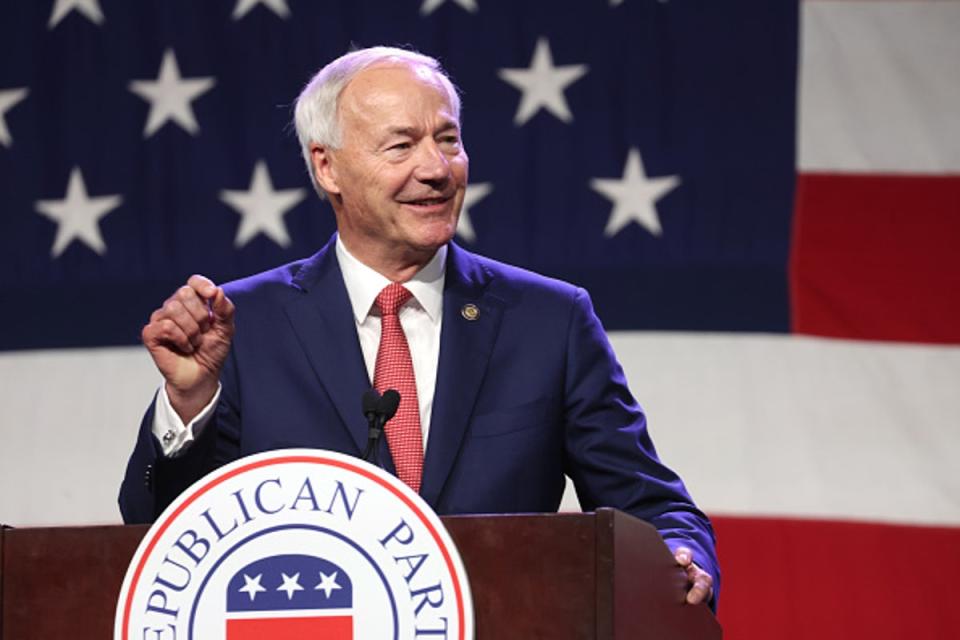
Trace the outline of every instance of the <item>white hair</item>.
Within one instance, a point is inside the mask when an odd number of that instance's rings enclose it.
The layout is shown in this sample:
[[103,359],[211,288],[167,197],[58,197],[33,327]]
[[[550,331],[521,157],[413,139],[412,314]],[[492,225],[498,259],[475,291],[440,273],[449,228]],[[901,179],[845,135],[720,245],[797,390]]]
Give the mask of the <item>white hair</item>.
[[455,118],[459,121],[461,103],[457,90],[436,59],[414,51],[391,47],[379,46],[352,51],[334,60],[319,70],[303,89],[296,101],[294,113],[294,123],[306,166],[317,193],[324,197],[324,193],[315,176],[311,159],[311,145],[319,145],[338,150],[342,143],[342,134],[338,113],[338,103],[340,95],[348,83],[363,70],[376,65],[408,65],[412,67],[425,67],[434,73],[448,94]]

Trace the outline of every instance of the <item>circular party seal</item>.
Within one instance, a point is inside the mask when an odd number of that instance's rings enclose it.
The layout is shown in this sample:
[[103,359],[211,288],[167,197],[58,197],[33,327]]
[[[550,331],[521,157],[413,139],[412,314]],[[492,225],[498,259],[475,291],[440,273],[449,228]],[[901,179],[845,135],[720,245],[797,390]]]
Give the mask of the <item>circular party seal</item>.
[[392,475],[355,458],[328,451],[289,449],[246,457],[216,471],[197,482],[166,509],[141,542],[123,580],[115,621],[114,640],[288,640],[311,637],[339,640],[433,638],[439,640],[473,640],[474,614],[467,577],[457,550],[438,517],[420,497]]

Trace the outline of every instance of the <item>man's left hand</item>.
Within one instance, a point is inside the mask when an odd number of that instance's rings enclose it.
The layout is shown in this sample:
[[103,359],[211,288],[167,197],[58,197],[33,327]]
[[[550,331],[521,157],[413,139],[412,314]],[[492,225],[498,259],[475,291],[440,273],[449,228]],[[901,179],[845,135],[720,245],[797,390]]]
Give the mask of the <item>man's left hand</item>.
[[676,561],[686,571],[688,582],[688,590],[686,598],[686,602],[690,604],[697,604],[711,599],[713,594],[713,577],[693,562],[693,552],[687,547],[678,547],[675,551],[674,556]]

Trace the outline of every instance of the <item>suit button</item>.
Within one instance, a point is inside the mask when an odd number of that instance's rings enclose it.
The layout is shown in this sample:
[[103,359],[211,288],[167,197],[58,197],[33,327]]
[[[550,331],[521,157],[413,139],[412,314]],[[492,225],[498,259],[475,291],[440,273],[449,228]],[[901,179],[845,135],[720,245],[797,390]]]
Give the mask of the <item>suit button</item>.
[[146,468],[144,475],[144,483],[146,487],[149,491],[153,491],[153,466],[149,464]]

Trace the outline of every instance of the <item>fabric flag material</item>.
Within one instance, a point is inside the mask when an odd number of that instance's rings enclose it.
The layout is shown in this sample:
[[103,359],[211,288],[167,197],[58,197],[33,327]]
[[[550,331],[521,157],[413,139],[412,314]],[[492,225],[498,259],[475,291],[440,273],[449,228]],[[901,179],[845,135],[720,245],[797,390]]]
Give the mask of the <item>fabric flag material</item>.
[[224,281],[312,254],[334,230],[330,209],[313,195],[290,125],[292,101],[316,68],[355,45],[407,44],[440,58],[463,92],[463,133],[472,175],[456,240],[471,250],[586,286],[648,417],[660,455],[683,476],[698,503],[715,518],[724,577],[719,612],[729,638],[948,638],[960,624],[960,609],[939,604],[960,564],[960,345],[960,82],[960,2],[930,0],[826,0],[720,3],[669,0],[513,1],[420,0],[155,2],[20,0],[0,6],[0,261],[0,520],[16,525],[118,522],[114,498],[139,418],[159,380],[137,337],[150,312],[193,272]]

